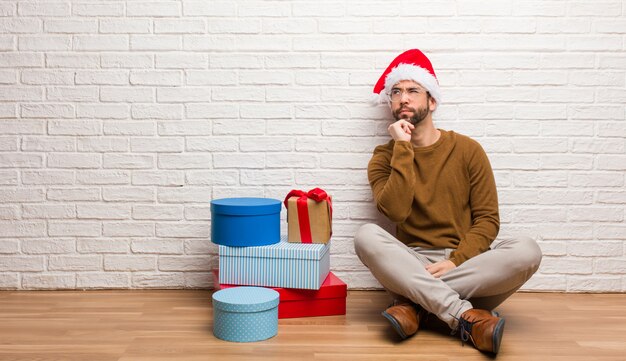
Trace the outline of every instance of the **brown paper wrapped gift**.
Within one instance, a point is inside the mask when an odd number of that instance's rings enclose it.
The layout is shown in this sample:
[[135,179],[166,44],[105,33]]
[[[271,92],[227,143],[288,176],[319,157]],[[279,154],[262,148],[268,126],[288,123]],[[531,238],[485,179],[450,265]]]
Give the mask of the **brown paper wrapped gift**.
[[332,231],[332,199],[326,192],[319,188],[314,188],[308,192],[304,192],[299,190],[292,190],[285,199],[285,205],[287,209],[288,233],[288,241],[292,243],[328,243],[331,237]]

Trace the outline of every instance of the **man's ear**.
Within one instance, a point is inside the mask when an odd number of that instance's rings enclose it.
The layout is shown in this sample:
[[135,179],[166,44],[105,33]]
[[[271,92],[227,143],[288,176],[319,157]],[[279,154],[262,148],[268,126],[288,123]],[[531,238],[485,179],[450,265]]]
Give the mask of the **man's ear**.
[[430,96],[428,98],[429,110],[432,112],[434,112],[437,108],[438,105],[437,102],[434,97]]

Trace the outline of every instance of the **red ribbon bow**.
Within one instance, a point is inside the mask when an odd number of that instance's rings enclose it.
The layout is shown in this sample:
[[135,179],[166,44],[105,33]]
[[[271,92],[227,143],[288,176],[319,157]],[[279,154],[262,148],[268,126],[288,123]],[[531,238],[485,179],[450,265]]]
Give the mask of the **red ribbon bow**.
[[309,198],[319,203],[320,202],[326,200],[329,206],[330,217],[332,221],[332,202],[330,196],[323,190],[319,188],[315,188],[306,192],[299,190],[291,190],[285,198],[284,202],[285,208],[288,208],[288,199],[292,197],[299,197],[297,200],[297,209],[300,228],[300,234],[302,243],[312,243],[311,231],[310,226],[307,202]]

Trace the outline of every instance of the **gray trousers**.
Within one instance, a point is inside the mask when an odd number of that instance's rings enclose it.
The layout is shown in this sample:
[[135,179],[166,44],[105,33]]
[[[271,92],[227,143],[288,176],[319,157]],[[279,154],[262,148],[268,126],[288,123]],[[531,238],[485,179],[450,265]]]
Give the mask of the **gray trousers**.
[[397,299],[407,299],[419,305],[448,324],[452,329],[456,329],[459,316],[468,309],[477,308],[491,310],[500,304],[519,289],[538,269],[542,255],[537,243],[529,237],[494,242],[489,250],[468,260],[439,278],[433,277],[424,267],[429,264],[448,259],[452,249],[429,249],[408,247],[376,224],[365,224],[358,229],[354,241],[356,254],[377,280]]

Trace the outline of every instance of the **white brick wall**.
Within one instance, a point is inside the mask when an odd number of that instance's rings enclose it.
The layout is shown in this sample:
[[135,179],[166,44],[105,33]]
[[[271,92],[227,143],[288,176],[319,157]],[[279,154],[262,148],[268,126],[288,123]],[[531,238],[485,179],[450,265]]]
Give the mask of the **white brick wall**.
[[281,199],[290,189],[326,188],[335,198],[332,269],[354,288],[380,287],[354,255],[351,236],[362,222],[376,222],[391,227],[375,210],[364,170],[374,146],[387,141],[388,110],[367,103],[373,85],[393,57],[407,48],[422,48],[435,63],[445,99],[435,118],[438,126],[476,137],[487,150],[496,174],[501,204],[503,238],[525,232],[536,236],[545,254],[540,270],[524,289],[581,292],[626,292],[626,3],[618,0],[484,1],[464,0],[428,1],[240,1],[143,0],[139,1],[7,0],[0,2],[0,289],[165,288],[210,288],[209,270],[217,264],[216,247],[210,243],[210,199],[237,196],[263,196]]

